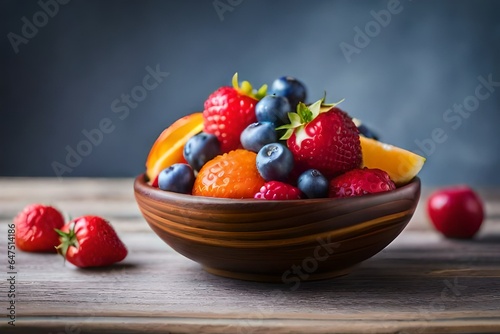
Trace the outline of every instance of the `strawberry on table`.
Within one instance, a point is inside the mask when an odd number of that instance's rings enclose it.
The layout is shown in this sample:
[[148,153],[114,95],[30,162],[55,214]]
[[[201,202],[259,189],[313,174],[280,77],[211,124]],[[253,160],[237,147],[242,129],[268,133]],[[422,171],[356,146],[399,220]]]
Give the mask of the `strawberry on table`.
[[204,131],[215,135],[221,144],[221,152],[226,153],[230,151],[241,147],[240,140],[240,136],[243,131],[249,124],[257,122],[255,110],[255,106],[260,99],[266,94],[267,89],[267,85],[263,85],[256,93],[249,82],[244,81],[240,87],[238,81],[237,73],[233,76],[232,87],[226,86],[221,87],[211,94],[205,102],[203,114],[204,124]]
[[60,236],[60,244],[57,249],[65,259],[74,265],[82,268],[107,266],[123,260],[127,255],[128,251],[123,243],[119,238],[115,231],[108,221],[98,216],[82,216],[65,225],[57,231]]
[[361,166],[362,159],[361,148],[358,129],[348,114],[338,108],[334,104],[329,106],[322,105],[323,99],[308,106],[301,102],[297,108],[297,113],[289,113],[290,123],[278,128],[287,130],[281,139],[286,139],[288,147],[293,154],[296,166],[296,172],[301,173],[308,169],[318,169],[325,177],[329,178]]
[[364,167],[366,168],[352,170],[334,178],[330,182],[330,186],[329,197],[351,197],[388,191],[396,189],[396,187],[394,183],[386,172],[379,169],[371,169]]
[[56,252],[55,248],[59,243],[59,239],[55,229],[63,226],[65,222],[63,216],[58,210],[53,207],[40,204],[31,204],[24,208],[14,219],[16,235],[15,243],[18,248],[24,251],[33,252]]

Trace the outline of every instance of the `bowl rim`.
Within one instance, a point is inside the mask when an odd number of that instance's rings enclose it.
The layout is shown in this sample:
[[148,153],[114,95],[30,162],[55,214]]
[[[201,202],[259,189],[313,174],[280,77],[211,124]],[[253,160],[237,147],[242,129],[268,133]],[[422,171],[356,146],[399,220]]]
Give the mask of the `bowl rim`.
[[213,197],[199,196],[172,192],[159,189],[147,184],[145,172],[137,176],[134,181],[134,192],[148,197],[152,197],[156,200],[163,201],[173,201],[196,205],[202,204],[215,205],[242,205],[263,204],[268,203],[273,205],[284,204],[327,203],[339,203],[345,201],[365,201],[369,198],[379,200],[384,197],[393,197],[403,193],[412,192],[419,194],[421,186],[421,179],[417,176],[415,177],[406,184],[395,189],[395,190],[360,196],[341,198],[327,198],[305,199],[279,200],[266,200],[250,198],[244,199],[221,198]]

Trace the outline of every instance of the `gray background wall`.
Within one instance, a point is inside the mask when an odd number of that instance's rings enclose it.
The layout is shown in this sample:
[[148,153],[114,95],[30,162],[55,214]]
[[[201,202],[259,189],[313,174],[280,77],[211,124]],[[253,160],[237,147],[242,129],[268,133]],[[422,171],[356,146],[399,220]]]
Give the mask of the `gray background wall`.
[[[500,185],[500,143],[498,139],[500,87],[479,90],[482,101],[474,97],[480,76],[500,83],[500,1],[418,1],[402,0],[394,11],[394,1],[283,1],[217,0],[229,9],[219,16],[212,1],[72,1],[60,5],[57,13],[44,21],[41,5],[35,1],[12,1],[2,1],[0,9],[2,36],[1,65],[0,176],[54,176],[53,161],[65,164],[67,145],[74,149],[85,137],[81,131],[96,129],[104,118],[112,130],[63,176],[132,176],[142,172],[148,150],[158,134],[167,126],[182,115],[201,110],[205,98],[220,85],[229,84],[233,72],[259,86],[285,74],[296,76],[306,83],[312,100],[320,98],[325,89],[332,101],[344,98],[343,108],[379,132],[383,140],[413,150],[422,150],[417,143],[427,143],[422,153],[429,158],[421,175],[425,184],[436,185],[467,183],[474,185]],[[170,74],[127,114],[113,111],[112,103],[124,94],[139,93],[148,66]],[[24,17],[29,21],[38,20],[38,32],[20,44],[16,53],[8,36],[23,35]],[[390,20],[386,16],[383,26],[376,22],[373,13],[393,8]],[[460,115],[447,109],[467,102],[471,112]],[[348,44],[357,49],[347,58],[341,49]],[[367,28],[371,38],[355,37]],[[118,100],[115,109],[126,105]]]

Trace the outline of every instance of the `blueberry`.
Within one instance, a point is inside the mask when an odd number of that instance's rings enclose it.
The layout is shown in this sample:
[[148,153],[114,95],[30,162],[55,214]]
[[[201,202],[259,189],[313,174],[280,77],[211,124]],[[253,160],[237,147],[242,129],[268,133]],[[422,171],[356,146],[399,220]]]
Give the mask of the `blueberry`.
[[290,150],[282,144],[278,143],[271,143],[262,147],[257,154],[256,163],[258,171],[263,178],[267,181],[285,181],[294,167],[293,156]]
[[274,124],[270,122],[257,122],[251,124],[245,128],[241,134],[240,139],[242,146],[246,149],[257,153],[264,145],[278,141],[277,140],[277,133]]
[[363,124],[359,124],[357,127],[361,135],[365,136],[363,137],[371,138],[377,140],[379,140],[379,136],[365,125]]
[[272,83],[271,89],[271,93],[279,96],[283,96],[287,98],[293,110],[295,111],[296,107],[299,102],[305,102],[307,95],[305,86],[298,80],[292,77],[288,76],[284,76],[277,79]]
[[309,169],[302,173],[299,177],[297,183],[297,187],[309,198],[321,198],[328,197],[329,187],[329,183],[326,177],[321,174],[322,173],[315,169]]
[[192,167],[190,165],[183,163],[176,163],[165,169],[160,172],[158,179],[158,185],[160,189],[179,193],[190,194],[194,185],[195,177]]
[[215,157],[220,154],[220,144],[216,136],[212,134],[201,132],[188,140],[184,147],[183,155],[186,160],[191,166],[195,170],[199,171],[204,164]]
[[273,95],[267,95],[258,102],[255,107],[255,111],[258,122],[272,122],[277,127],[289,123],[288,113],[292,112],[291,106],[287,98],[283,96]]

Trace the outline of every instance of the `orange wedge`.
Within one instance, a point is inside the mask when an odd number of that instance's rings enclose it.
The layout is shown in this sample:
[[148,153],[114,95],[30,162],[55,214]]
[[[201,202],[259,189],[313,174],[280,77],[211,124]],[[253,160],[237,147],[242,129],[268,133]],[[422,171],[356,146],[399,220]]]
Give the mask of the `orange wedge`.
[[203,130],[203,119],[201,111],[200,113],[194,113],[180,118],[162,132],[153,145],[146,160],[146,174],[151,183],[161,171],[175,163],[184,162],[183,153],[184,146],[190,138]]
[[383,170],[388,173],[391,179],[399,186],[406,184],[417,175],[422,168],[425,161],[425,158],[414,153],[398,147],[380,142],[360,135],[361,149],[362,147],[363,167],[376,168]]

